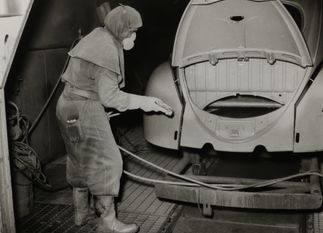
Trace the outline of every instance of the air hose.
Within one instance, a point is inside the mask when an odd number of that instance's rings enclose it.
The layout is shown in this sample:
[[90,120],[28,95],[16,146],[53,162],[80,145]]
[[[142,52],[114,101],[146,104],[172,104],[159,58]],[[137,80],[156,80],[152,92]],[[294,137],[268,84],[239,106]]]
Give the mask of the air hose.
[[202,187],[218,190],[229,191],[236,191],[248,189],[253,188],[261,188],[268,187],[275,184],[289,180],[302,177],[313,176],[318,176],[323,178],[323,174],[318,172],[309,171],[295,174],[279,178],[271,179],[263,181],[248,185],[230,184],[208,184],[173,172],[163,168],[144,159],[138,156],[124,148],[120,146],[118,146],[120,150],[140,161],[158,170],[167,174],[188,182],[177,182],[161,180],[145,178],[145,177],[138,176],[127,171],[124,171],[125,174],[135,179],[140,180],[144,182],[149,182],[155,184],[160,183],[165,184],[185,186]]
[[[56,82],[56,83],[49,96],[47,99],[46,103],[43,106],[41,110],[32,124],[28,131],[29,134],[31,134],[39,122],[45,111],[49,105],[50,101],[52,100],[53,96],[56,92],[61,82],[61,78],[67,67],[69,62],[70,58],[68,55],[66,59],[60,76]],[[81,33],[79,30],[79,35],[72,43],[70,47],[70,50],[75,46],[78,41],[82,38]]]

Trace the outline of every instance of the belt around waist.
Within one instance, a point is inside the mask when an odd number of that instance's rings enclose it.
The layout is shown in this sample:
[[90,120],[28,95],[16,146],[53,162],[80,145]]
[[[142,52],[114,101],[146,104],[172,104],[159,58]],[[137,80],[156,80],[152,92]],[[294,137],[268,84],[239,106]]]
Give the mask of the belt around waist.
[[72,86],[68,84],[65,84],[65,88],[64,91],[68,93],[67,94],[69,93],[83,97],[88,99],[95,100],[99,100],[99,98],[98,94],[95,93],[90,91],[80,89]]

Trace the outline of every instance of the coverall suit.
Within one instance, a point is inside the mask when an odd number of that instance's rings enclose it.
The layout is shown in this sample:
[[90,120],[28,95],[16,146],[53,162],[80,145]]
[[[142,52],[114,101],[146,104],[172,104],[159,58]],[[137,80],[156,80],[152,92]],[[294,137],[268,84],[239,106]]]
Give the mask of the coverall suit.
[[[105,19],[105,27],[100,27],[95,29],[81,40],[69,53],[70,59],[68,66],[62,77],[65,87],[57,103],[56,113],[68,156],[67,161],[67,180],[73,187],[73,199],[75,212],[75,225],[81,225],[86,223],[86,217],[89,211],[87,194],[88,190],[95,197],[95,207],[100,218],[99,227],[103,232],[128,233],[137,232],[139,228],[134,224],[125,224],[116,219],[113,197],[118,195],[122,170],[122,158],[111,130],[109,121],[104,108],[113,108],[122,111],[139,108],[146,111],[164,112],[167,116],[172,114],[171,108],[160,100],[154,97],[141,96],[123,92],[120,88],[124,87],[124,62],[123,49],[130,48],[129,41],[135,41],[135,30],[142,26],[140,14],[133,8],[126,6],[119,6],[109,12]],[[128,43],[123,42],[128,40]]]
[[[80,41],[72,51],[68,52],[71,58],[68,66],[63,76],[66,86],[58,102],[57,109],[57,114],[61,127],[61,131],[65,142],[68,155],[67,166],[67,179],[70,184],[75,187],[88,187],[90,191],[93,195],[108,195],[117,196],[119,192],[119,184],[122,171],[122,161],[120,152],[117,146],[111,130],[109,121],[104,109],[104,107],[113,108],[123,112],[129,108],[131,94],[126,93],[120,90],[124,85],[123,68],[123,52],[121,46],[113,38],[107,30],[103,28],[97,28]],[[81,138],[78,142],[71,142],[65,125],[69,117],[68,114],[78,116],[78,119],[82,133]]]

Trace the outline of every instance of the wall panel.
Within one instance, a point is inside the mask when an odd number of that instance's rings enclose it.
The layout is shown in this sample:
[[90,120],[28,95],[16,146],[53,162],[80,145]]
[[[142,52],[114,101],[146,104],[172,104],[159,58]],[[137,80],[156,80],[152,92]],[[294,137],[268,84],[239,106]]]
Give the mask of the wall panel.
[[[48,98],[60,75],[67,57],[67,53],[72,43],[78,37],[79,29],[84,35],[90,32],[97,24],[96,11],[96,2],[92,0],[49,0],[43,1],[37,0],[34,4],[29,17],[12,66],[6,87],[6,95],[7,101],[11,100],[16,102],[22,113],[33,123]],[[54,97],[46,111],[31,135],[31,145],[39,155],[43,164],[45,164],[65,154],[65,149],[61,138],[56,120],[55,109],[58,96],[61,92],[62,86],[60,86],[59,90]]]

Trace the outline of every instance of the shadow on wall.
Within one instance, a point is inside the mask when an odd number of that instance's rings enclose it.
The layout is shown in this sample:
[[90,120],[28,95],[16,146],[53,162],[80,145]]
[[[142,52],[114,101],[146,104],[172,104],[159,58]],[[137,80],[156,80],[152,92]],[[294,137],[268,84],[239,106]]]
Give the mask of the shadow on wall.
[[127,83],[126,87],[129,91],[140,94],[143,94],[148,79],[152,71],[161,63],[170,59],[171,54],[173,47],[173,43],[175,38],[176,30],[182,14],[189,0],[164,0],[154,1],[146,0],[130,1],[132,0],[116,1],[111,0],[111,3],[119,2],[123,4],[132,6],[138,10],[142,16],[143,20],[143,26],[137,33],[136,45],[133,50],[131,50],[125,54],[126,61]]

